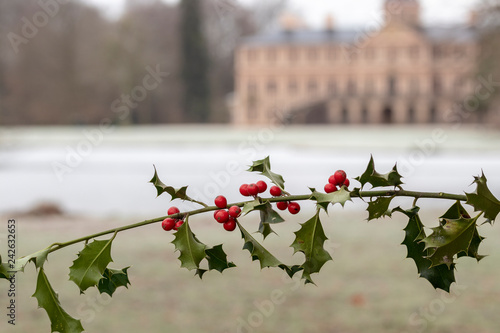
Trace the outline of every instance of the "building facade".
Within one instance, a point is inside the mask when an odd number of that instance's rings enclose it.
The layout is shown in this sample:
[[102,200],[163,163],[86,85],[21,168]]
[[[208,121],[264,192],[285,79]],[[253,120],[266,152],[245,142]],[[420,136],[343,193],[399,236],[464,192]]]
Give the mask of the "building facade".
[[385,17],[383,22],[374,22],[359,30],[340,30],[335,28],[332,18],[327,18],[324,30],[314,31],[305,29],[295,17],[284,17],[282,30],[274,33],[253,36],[246,39],[236,51],[235,67],[235,79],[236,91],[232,114],[232,123],[239,125],[266,125],[278,120],[294,123],[337,124],[387,124],[432,123],[451,122],[458,106],[474,91],[477,53],[477,34],[473,24],[439,27],[426,27],[420,23],[420,8],[417,0],[386,0],[384,6]]

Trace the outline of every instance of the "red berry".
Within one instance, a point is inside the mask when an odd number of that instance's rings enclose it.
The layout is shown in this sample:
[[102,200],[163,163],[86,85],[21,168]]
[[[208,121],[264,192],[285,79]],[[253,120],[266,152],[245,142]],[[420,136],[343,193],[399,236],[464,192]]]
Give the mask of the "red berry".
[[241,212],[241,208],[237,206],[231,206],[228,211],[230,216],[233,217],[237,217],[239,216]]
[[333,175],[337,184],[338,185],[339,185],[343,184],[346,179],[346,175],[345,171],[341,170],[337,170]]
[[222,209],[218,210],[217,209],[214,213],[214,219],[216,219],[216,216],[218,212],[224,210]]
[[225,210],[219,210],[215,215],[215,219],[220,223],[224,223],[228,221],[229,219],[229,213]]
[[324,186],[324,191],[327,193],[331,193],[337,191],[337,187],[334,185],[330,183],[329,183]]
[[277,202],[277,208],[281,210],[286,210],[288,206],[288,202],[284,201],[280,201],[282,202]]
[[336,180],[334,175],[331,175],[328,180],[328,184],[329,183],[336,186],[337,185],[339,185]]
[[162,227],[165,231],[169,231],[173,229],[175,226],[177,220],[176,220],[172,218],[166,218],[162,223]]
[[178,208],[176,207],[170,207],[167,212],[167,215],[172,215],[176,214],[180,212]]
[[345,179],[344,183],[342,184],[345,186],[347,187],[345,188],[349,187],[350,183],[349,179]]
[[232,218],[223,224],[224,229],[228,231],[232,231],[235,230],[236,226],[236,220]]
[[219,208],[226,208],[227,206],[227,201],[225,197],[221,195],[220,195],[216,197],[214,201],[216,206]]
[[252,183],[253,184],[249,184],[247,188],[248,192],[251,196],[255,196],[259,193],[259,189],[257,185]]
[[174,230],[178,230],[178,228],[179,228],[183,225],[184,221],[183,220],[179,220],[175,223]]
[[248,192],[248,184],[242,184],[239,189],[240,193],[244,196],[249,196],[250,194]]
[[256,184],[258,188],[258,192],[261,193],[265,192],[267,188],[267,184],[263,181],[261,180],[256,183]]
[[277,186],[272,186],[270,189],[270,193],[271,195],[277,197],[275,196],[280,196],[282,194],[282,190]]
[[300,205],[296,202],[290,202],[288,205],[288,209],[291,214],[297,214],[300,210]]

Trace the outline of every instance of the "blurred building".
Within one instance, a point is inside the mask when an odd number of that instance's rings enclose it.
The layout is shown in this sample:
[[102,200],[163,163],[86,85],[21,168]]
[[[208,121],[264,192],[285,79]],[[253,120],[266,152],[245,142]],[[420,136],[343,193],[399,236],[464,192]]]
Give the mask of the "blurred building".
[[386,0],[384,6],[385,15],[382,22],[372,19],[363,28],[356,30],[341,30],[336,28],[332,17],[328,17],[322,30],[308,30],[298,18],[291,16],[283,16],[281,31],[249,37],[240,46],[236,52],[236,91],[232,115],[232,123],[244,125],[266,125],[278,119],[294,123],[360,123],[391,124],[453,122],[466,106],[467,101],[477,84],[475,76],[478,39],[473,16],[468,24],[451,26],[422,26],[420,18],[420,6],[418,0]]

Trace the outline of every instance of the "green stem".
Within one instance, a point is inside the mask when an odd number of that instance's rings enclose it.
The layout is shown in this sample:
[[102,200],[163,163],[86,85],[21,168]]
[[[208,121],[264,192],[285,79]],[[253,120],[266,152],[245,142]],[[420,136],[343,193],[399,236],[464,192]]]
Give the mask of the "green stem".
[[[63,243],[55,243],[50,246],[49,253],[53,252],[74,244],[109,234],[116,234],[123,231],[140,227],[150,224],[163,221],[166,217],[178,218],[182,218],[187,215],[191,216],[220,209],[215,206],[208,206],[204,205],[205,207],[187,212],[160,217],[116,228],[111,229],[82,237]],[[352,197],[358,197],[362,198],[399,196],[406,197],[414,197],[415,199],[424,198],[430,198],[466,201],[467,199],[465,195],[454,194],[439,192],[426,192],[410,191],[398,189],[399,190],[383,190],[361,191],[360,190],[359,195],[351,194]],[[310,199],[312,195],[293,195],[282,197],[264,198],[263,200],[271,202],[290,201],[301,201]],[[230,203],[228,206],[237,206],[242,207],[246,203],[254,200]]]

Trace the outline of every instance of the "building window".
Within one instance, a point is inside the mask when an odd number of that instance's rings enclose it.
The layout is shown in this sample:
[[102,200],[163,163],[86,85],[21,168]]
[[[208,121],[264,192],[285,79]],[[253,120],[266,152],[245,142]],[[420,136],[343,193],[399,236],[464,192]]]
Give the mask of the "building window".
[[368,78],[366,81],[365,92],[367,95],[373,95],[374,93],[375,88],[374,81],[372,78]]
[[410,82],[409,93],[412,95],[418,95],[419,93],[419,82],[417,78],[412,78]]
[[366,124],[367,122],[368,124],[368,108],[367,110],[366,106],[363,106],[361,113],[361,119],[362,123]]
[[411,123],[415,123],[415,110],[413,106],[410,106],[408,110],[408,122]]
[[337,58],[337,49],[335,47],[331,46],[327,49],[327,56],[328,60],[336,60]]
[[348,80],[347,89],[347,94],[350,96],[355,96],[357,93],[357,85],[355,80],[354,79],[350,79]]
[[247,114],[247,118],[251,120],[256,119],[258,114],[257,111],[257,107],[256,98],[252,97],[250,97],[248,101],[248,107]]
[[277,58],[277,51],[274,49],[269,49],[267,52],[267,58],[269,62],[275,62]]
[[444,55],[444,54],[443,50],[441,46],[434,46],[433,49],[433,56],[435,59],[439,59],[443,57]]
[[291,94],[296,94],[298,91],[298,84],[296,80],[295,79],[291,79],[288,83],[288,92]]
[[277,92],[277,85],[275,81],[273,80],[269,81],[268,80],[267,86],[267,90],[268,94],[273,95],[275,95]]
[[441,95],[443,92],[443,90],[441,78],[435,75],[433,78],[432,87],[433,87],[433,91],[435,95]]
[[308,60],[315,62],[317,61],[318,57],[318,52],[316,47],[313,47],[309,48],[307,53],[308,57]]
[[288,54],[289,60],[293,62],[298,61],[299,57],[299,53],[297,48],[293,47],[289,49]]
[[327,86],[328,94],[336,96],[334,95],[336,95],[338,91],[337,87],[337,83],[335,79],[330,79],[328,82],[328,88]]
[[394,76],[390,76],[388,79],[388,95],[391,96],[395,96],[397,93],[397,84],[396,79]]
[[307,88],[309,94],[316,94],[317,92],[317,83],[314,79],[310,79],[308,83]]
[[459,59],[464,58],[465,54],[465,47],[458,45],[454,47],[454,54],[457,59]]
[[395,61],[397,58],[398,54],[397,50],[398,51],[396,47],[389,47],[388,50],[388,59],[391,61]]
[[247,57],[248,55],[248,61],[253,62],[257,60],[257,56],[258,54],[256,50],[248,50]]

